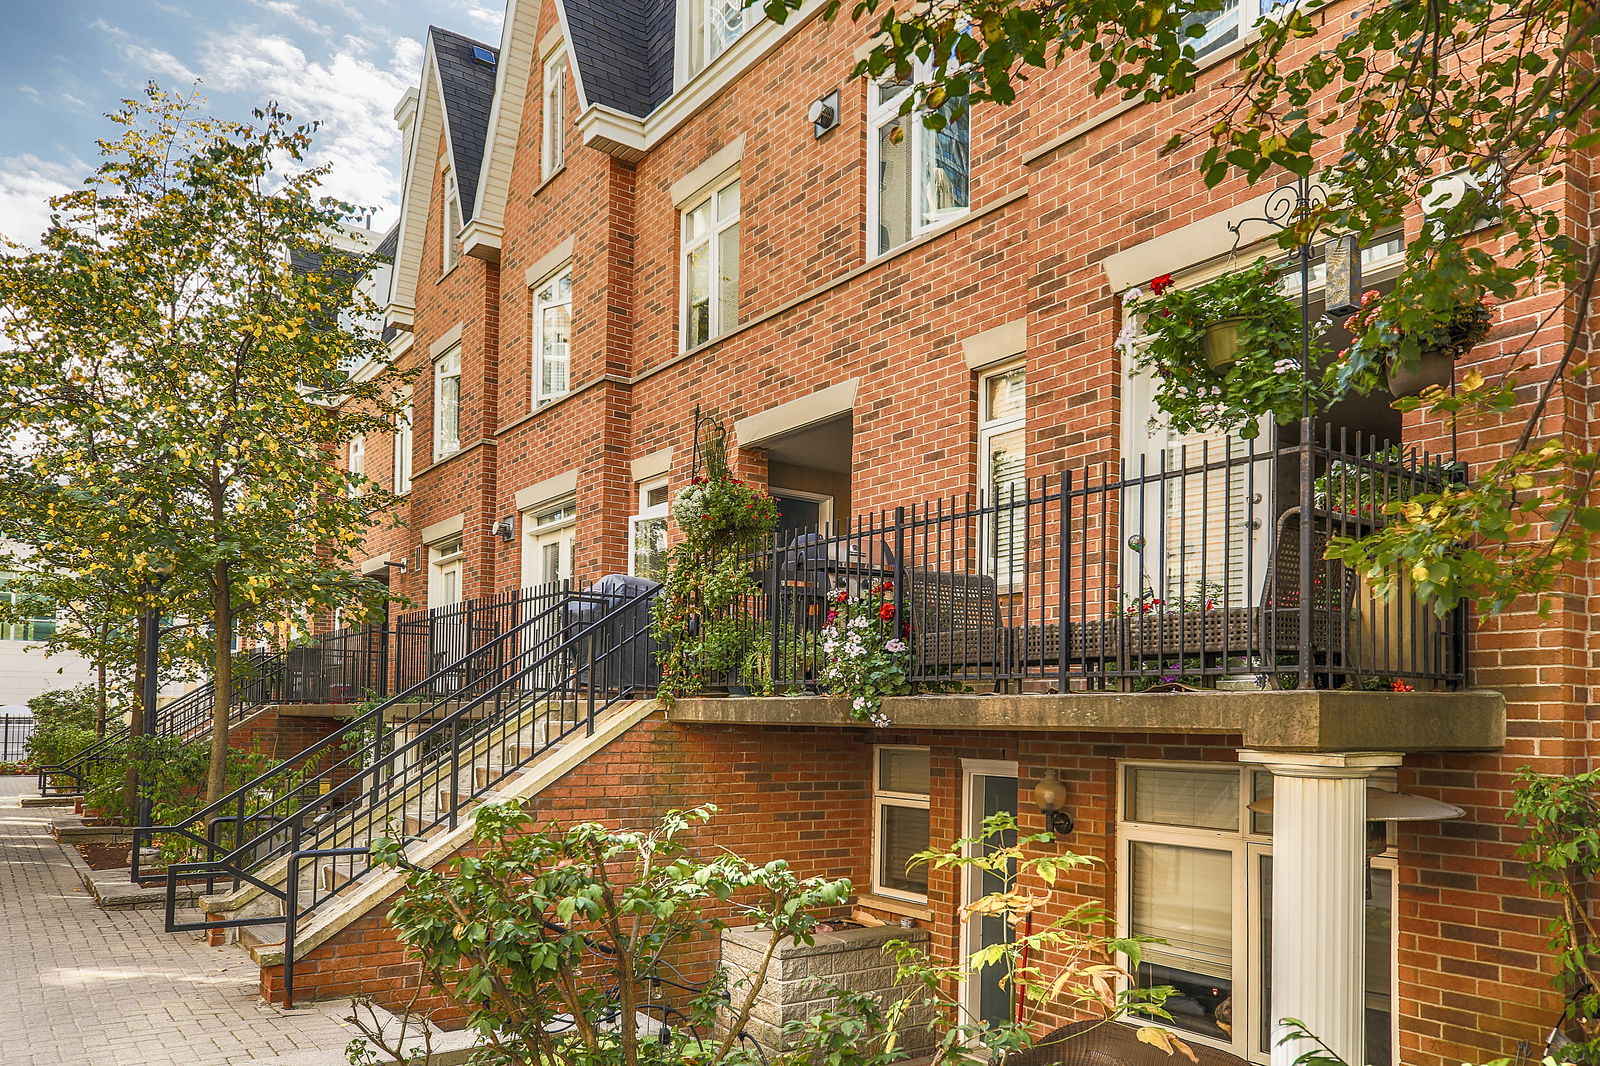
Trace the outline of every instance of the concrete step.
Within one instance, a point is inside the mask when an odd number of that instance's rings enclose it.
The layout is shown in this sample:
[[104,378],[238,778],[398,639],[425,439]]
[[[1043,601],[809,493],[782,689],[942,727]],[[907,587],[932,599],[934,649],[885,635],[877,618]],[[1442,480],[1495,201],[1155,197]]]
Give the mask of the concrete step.
[[286,931],[284,922],[242,927],[238,931],[238,944],[255,957],[259,949],[270,947],[281,947],[285,939]]
[[75,806],[82,797],[74,794],[66,795],[25,795],[20,797],[20,806],[24,808],[52,808],[61,807],[70,808]]

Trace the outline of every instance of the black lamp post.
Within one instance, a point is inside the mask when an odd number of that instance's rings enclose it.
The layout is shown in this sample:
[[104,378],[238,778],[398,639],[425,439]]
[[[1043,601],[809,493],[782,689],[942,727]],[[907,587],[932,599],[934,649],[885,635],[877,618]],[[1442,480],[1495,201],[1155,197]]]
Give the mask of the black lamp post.
[[[159,689],[158,677],[161,610],[154,600],[155,595],[176,570],[170,558],[160,556],[149,563],[141,580],[140,587],[143,609],[141,617],[142,653],[141,734],[152,739],[158,730],[157,704]],[[151,801],[141,788],[136,808],[138,825],[143,828],[151,824]]]

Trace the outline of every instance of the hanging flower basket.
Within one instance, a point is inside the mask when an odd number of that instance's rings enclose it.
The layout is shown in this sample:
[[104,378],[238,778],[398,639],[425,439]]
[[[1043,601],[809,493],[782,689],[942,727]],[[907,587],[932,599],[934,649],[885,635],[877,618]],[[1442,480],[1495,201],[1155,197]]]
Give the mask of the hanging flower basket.
[[1493,313],[1482,296],[1465,300],[1439,313],[1397,302],[1373,290],[1363,294],[1361,308],[1347,319],[1344,326],[1356,339],[1331,363],[1326,376],[1326,388],[1338,395],[1352,390],[1366,395],[1383,383],[1396,398],[1416,396],[1433,386],[1448,387],[1453,377],[1453,363],[1487,335]]
[[1242,345],[1241,332],[1246,320],[1240,316],[1215,322],[1207,327],[1204,344],[1206,361],[1211,370],[1224,371],[1235,363]]
[[1248,266],[1195,286],[1177,288],[1168,274],[1150,281],[1147,293],[1137,288],[1124,295],[1125,324],[1117,345],[1124,355],[1155,382],[1155,402],[1175,430],[1186,433],[1214,431],[1237,432],[1245,438],[1257,436],[1261,417],[1270,416],[1281,423],[1300,417],[1308,395],[1315,402],[1321,382],[1308,381],[1302,370],[1301,308],[1280,286],[1278,272],[1263,258]]

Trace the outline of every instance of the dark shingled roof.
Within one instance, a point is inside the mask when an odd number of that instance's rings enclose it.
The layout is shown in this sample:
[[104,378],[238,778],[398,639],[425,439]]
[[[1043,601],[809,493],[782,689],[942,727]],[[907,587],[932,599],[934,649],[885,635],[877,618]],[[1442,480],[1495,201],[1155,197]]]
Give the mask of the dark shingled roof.
[[439,27],[429,26],[429,33],[439,69],[446,125],[453,154],[453,167],[460,196],[463,223],[471,220],[486,146],[490,113],[495,89],[497,67],[474,59],[472,53],[474,47],[486,49],[498,59],[498,49]]
[[572,49],[581,72],[588,102],[601,104],[640,118],[647,115],[663,102],[672,92],[676,8],[674,0],[564,0]]
[[374,250],[373,255],[380,260],[391,261],[395,258],[398,248],[400,225],[398,222],[390,228]]

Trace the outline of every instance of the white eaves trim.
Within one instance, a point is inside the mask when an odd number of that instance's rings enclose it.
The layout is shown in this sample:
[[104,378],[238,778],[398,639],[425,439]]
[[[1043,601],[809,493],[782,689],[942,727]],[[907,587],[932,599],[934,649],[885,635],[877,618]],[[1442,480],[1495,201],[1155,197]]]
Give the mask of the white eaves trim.
[[[540,8],[540,0],[509,0],[504,18],[495,88],[488,123],[488,136],[473,209],[473,221],[462,231],[463,254],[498,263],[507,196],[515,161],[531,71],[535,68],[542,48],[535,39]],[[557,3],[558,14],[564,21],[564,14]]]
[[577,125],[584,143],[627,161],[636,161],[724,91],[789,36],[806,25],[822,11],[826,0],[806,0],[786,24],[762,19],[647,117],[642,119],[603,105],[589,104],[578,117]]

